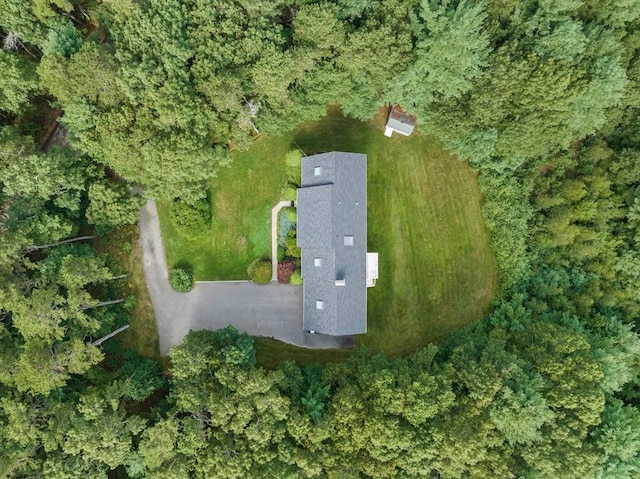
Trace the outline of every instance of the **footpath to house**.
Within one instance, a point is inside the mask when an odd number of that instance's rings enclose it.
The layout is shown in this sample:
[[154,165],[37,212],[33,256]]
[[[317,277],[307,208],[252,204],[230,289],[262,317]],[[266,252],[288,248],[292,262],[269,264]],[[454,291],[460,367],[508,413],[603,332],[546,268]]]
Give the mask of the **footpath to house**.
[[[168,283],[167,265],[156,206],[153,201],[149,201],[141,210],[139,225],[145,275],[158,326],[161,354],[166,355],[172,346],[179,345],[190,330],[217,330],[230,325],[253,336],[271,338],[302,347],[318,349],[339,349],[353,346],[353,337],[338,337],[319,334],[311,334],[303,330],[302,319],[302,287],[280,284],[274,281],[266,285],[259,285],[248,281],[196,282],[194,289],[187,293],[176,293]],[[275,271],[277,275],[277,231],[273,225],[276,251],[272,257],[276,259]],[[292,202],[282,202],[285,206],[289,206]]]

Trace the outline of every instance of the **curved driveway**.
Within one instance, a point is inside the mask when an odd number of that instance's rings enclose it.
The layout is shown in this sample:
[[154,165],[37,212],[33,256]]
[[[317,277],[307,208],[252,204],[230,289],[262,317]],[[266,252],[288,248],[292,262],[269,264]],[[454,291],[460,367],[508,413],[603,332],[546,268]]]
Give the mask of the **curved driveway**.
[[302,347],[322,349],[352,347],[354,343],[353,337],[336,337],[305,332],[302,327],[302,287],[279,284],[275,281],[265,286],[246,281],[216,282],[197,282],[193,290],[188,293],[177,293],[169,286],[166,260],[155,202],[149,201],[141,211],[139,226],[146,280],[158,325],[161,355],[166,355],[170,347],[180,344],[184,336],[191,330],[216,330],[230,325],[253,336],[273,338]]

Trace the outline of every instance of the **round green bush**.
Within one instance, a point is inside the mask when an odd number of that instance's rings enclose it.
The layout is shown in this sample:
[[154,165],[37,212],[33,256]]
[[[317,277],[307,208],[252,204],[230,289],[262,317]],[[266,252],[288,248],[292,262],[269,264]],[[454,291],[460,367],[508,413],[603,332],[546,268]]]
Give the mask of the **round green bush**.
[[297,223],[297,209],[293,207],[289,207],[284,211],[286,211],[286,215],[289,221],[293,223]]
[[290,284],[293,285],[301,285],[303,281],[301,275],[301,271],[300,269],[296,269],[293,273],[290,278]]
[[178,292],[186,292],[190,291],[193,287],[194,282],[193,278],[193,274],[190,270],[183,268],[178,267],[173,269],[169,273],[169,282],[173,289]]
[[272,268],[271,261],[266,259],[259,258],[254,260],[248,268],[247,273],[250,279],[256,283],[261,284],[266,284],[271,282],[272,276]]
[[296,186],[289,183],[284,189],[283,192],[283,196],[285,200],[293,201],[297,200],[297,188]]
[[297,245],[297,241],[295,237],[288,236],[285,241],[285,245],[286,255],[287,256],[295,258],[301,258],[301,249]]
[[170,209],[170,218],[172,223],[178,232],[183,236],[189,238],[198,238],[205,235],[209,231],[211,223],[211,207],[209,201],[205,198],[196,201],[192,203],[184,201],[178,198],[172,202]]

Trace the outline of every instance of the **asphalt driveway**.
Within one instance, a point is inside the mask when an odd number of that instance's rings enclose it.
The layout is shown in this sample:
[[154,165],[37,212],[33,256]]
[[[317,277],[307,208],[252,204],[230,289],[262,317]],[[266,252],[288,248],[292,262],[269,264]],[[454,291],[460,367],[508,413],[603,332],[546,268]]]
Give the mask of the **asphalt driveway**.
[[269,337],[302,347],[321,349],[329,349],[353,347],[354,337],[338,337],[308,333],[302,329],[302,286],[283,285],[273,282],[267,285],[258,285],[249,281],[225,282],[198,282],[190,293],[176,293],[168,283],[167,266],[155,202],[149,201],[142,210],[139,224],[146,281],[158,324],[161,354],[166,356],[170,347],[180,344],[185,335],[191,330],[216,330],[231,325],[240,331],[258,337]]

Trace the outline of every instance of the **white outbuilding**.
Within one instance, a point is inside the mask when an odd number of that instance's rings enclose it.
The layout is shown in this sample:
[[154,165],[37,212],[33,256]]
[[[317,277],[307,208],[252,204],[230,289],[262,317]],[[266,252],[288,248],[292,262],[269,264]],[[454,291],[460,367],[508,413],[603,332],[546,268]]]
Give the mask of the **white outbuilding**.
[[385,128],[385,136],[391,137],[394,131],[395,132],[405,136],[410,136],[414,129],[416,122],[416,117],[405,113],[399,105],[395,105],[391,110]]

